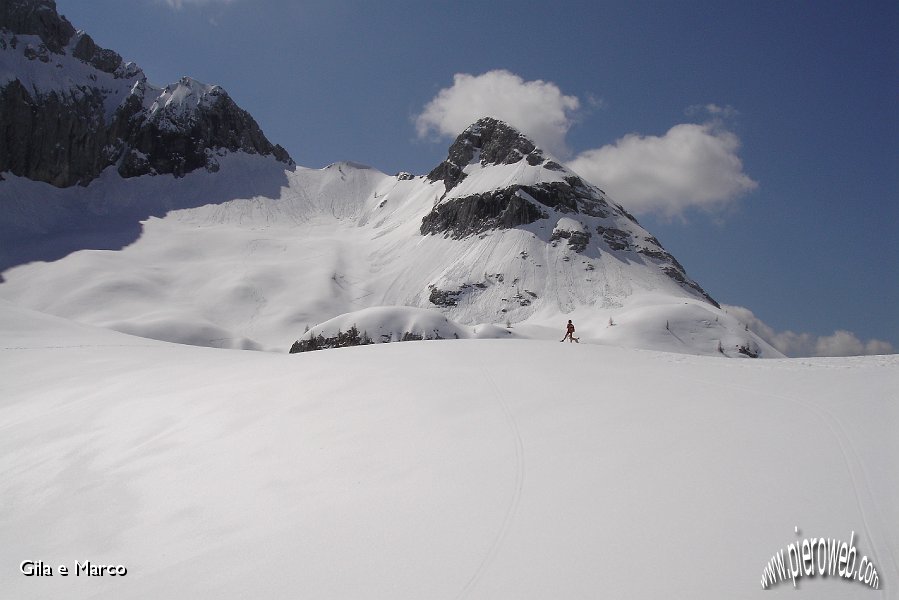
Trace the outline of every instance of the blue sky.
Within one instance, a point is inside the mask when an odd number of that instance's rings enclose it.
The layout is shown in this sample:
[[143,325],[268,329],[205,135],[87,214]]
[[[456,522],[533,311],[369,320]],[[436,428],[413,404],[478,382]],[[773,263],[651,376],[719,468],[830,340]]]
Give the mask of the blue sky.
[[868,351],[899,350],[899,11],[896,1],[844,2],[747,1],[495,2],[403,2],[240,0],[57,0],[58,10],[97,41],[141,65],[153,84],[166,85],[185,75],[223,86],[301,166],[320,167],[339,160],[354,160],[389,172],[425,173],[442,160],[454,134],[487,110],[512,122],[634,212],[712,296],[724,304],[746,307],[744,318],[798,353]]

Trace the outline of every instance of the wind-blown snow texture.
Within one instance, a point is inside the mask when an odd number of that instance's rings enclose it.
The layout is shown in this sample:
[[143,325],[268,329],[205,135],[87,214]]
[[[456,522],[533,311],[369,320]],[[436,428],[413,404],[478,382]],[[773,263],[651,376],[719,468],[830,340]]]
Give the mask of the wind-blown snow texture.
[[[850,538],[879,570],[880,591],[834,577],[800,580],[800,591],[818,598],[891,598],[899,582],[899,477],[896,473],[899,357],[735,361],[582,344],[505,340],[398,343],[289,356],[182,346],[132,337],[5,305],[0,310],[0,475],[3,491],[0,531],[4,595],[11,598],[406,598],[755,598],[763,567],[775,552],[801,537]],[[75,560],[127,566],[125,578],[25,577],[16,571],[23,559],[73,567]],[[795,594],[789,582],[775,586],[774,592]]]
[[[446,160],[425,176],[389,175],[349,162],[317,170],[293,167],[238,143],[250,122],[230,108],[225,143],[200,145],[203,170],[165,172],[170,158],[131,143],[116,165],[81,174],[37,168],[49,183],[86,185],[64,189],[5,172],[0,183],[0,540],[3,595],[13,598],[579,598],[747,598],[756,596],[763,567],[775,552],[802,536],[849,537],[879,570],[880,591],[833,578],[801,580],[800,587],[817,598],[893,598],[899,581],[898,356],[809,360],[729,361],[712,357],[781,356],[718,305],[632,216],[502,122],[484,118],[459,135]],[[0,6],[0,17],[25,28],[20,37],[0,36],[0,86],[20,109],[27,94],[86,102],[102,126],[126,107],[142,117],[136,136],[178,153],[177,136],[195,137],[208,108],[222,105],[222,90],[187,78],[162,90],[129,78],[139,73],[58,18],[52,0],[16,0]],[[453,340],[394,343],[289,356],[284,353],[301,334],[330,336],[354,326],[379,341],[396,341],[405,333]],[[126,577],[60,576],[58,564],[124,564]],[[54,577],[25,577],[17,566],[30,559],[53,567]],[[558,344],[566,319],[574,319],[581,344]],[[82,157],[81,148],[68,146],[63,154]]]
[[[88,186],[62,190],[14,176],[3,182],[0,265],[17,267],[5,271],[0,296],[23,306],[141,336],[198,345],[286,351],[305,329],[347,313],[380,306],[431,309],[478,337],[487,325],[517,325],[519,337],[560,338],[564,322],[573,318],[584,341],[703,354],[781,356],[716,305],[657,240],[599,191],[550,160],[532,160],[536,150],[495,163],[482,152],[461,168],[462,180],[448,189],[447,180],[430,177],[391,176],[361,165],[338,163],[323,169],[285,168],[269,158],[238,153],[222,155],[220,173],[194,172],[181,179],[160,176],[123,179],[110,170]],[[469,141],[486,123],[506,136],[512,128],[487,119],[464,132],[455,146]],[[376,327],[361,316],[345,318],[363,329]],[[482,134],[474,150],[491,145]],[[509,212],[517,214],[537,215],[521,221]]]

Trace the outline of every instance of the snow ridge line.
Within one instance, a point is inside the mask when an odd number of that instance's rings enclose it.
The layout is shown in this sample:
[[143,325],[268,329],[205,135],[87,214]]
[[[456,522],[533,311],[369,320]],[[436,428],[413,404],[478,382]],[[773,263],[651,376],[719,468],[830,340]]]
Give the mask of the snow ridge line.
[[51,350],[68,349],[91,348],[140,348],[159,347],[149,344],[81,344],[79,345],[40,346],[30,346],[2,347],[0,350],[7,351],[30,350]]
[[504,398],[504,394],[487,369],[483,364],[479,366],[486,380],[495,391],[495,398],[501,409],[513,436],[515,455],[515,480],[514,491],[503,519],[502,525],[481,562],[456,597],[457,599],[464,598],[474,589],[498,553],[511,528],[511,524],[518,510],[522,494],[525,470],[524,453],[524,447],[520,430],[508,404]]

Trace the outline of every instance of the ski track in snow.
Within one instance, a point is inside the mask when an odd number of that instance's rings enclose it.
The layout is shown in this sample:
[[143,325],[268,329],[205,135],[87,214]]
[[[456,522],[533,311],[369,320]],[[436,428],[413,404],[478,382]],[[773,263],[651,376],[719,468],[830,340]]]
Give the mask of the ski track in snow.
[[457,600],[466,597],[473,591],[496,557],[510,531],[511,526],[519,507],[523,491],[525,470],[524,447],[520,429],[502,390],[493,378],[486,366],[479,364],[485,379],[494,390],[494,397],[502,410],[503,414],[513,438],[515,454],[515,481],[513,494],[503,519],[501,526],[482,560],[462,589],[456,596]]
[[[811,411],[825,424],[837,442],[853,488],[853,492],[867,539],[870,544],[870,552],[875,560],[874,564],[879,565],[883,564],[877,551],[876,545],[870,542],[878,538],[872,535],[872,531],[887,531],[888,527],[881,515],[877,514],[878,528],[872,528],[860,491],[863,488],[870,505],[878,513],[869,478],[863,462],[851,441],[851,437],[839,419],[830,411],[823,407],[789,396],[759,390],[736,384],[727,386],[711,381],[685,377],[674,373],[673,376],[692,383],[702,383],[709,386],[721,388],[729,391],[738,389],[753,394],[757,394],[770,398],[793,403]],[[883,543],[890,556],[889,565],[894,569],[894,580],[899,580],[899,563],[889,543]],[[856,476],[856,469],[861,475],[861,487]]]

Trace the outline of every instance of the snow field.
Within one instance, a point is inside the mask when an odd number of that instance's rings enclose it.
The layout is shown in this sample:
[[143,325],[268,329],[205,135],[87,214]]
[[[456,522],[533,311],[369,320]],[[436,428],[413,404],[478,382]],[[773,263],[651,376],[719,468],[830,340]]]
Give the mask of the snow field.
[[[740,598],[757,594],[760,572],[773,553],[794,539],[794,525],[806,535],[842,536],[856,530],[858,547],[877,567],[884,585],[878,592],[842,580],[804,580],[801,589],[822,598],[889,597],[897,572],[896,396],[899,366],[896,356],[801,360],[735,361],[605,346],[521,340],[469,340],[389,344],[288,356],[182,346],[127,336],[4,305],[0,315],[0,469],[5,506],[0,519],[0,561],[10,572],[8,592],[15,598],[278,597],[293,595],[322,598],[530,598],[590,596]],[[88,560],[127,566],[126,578],[27,578],[12,570],[27,558],[57,564]]]

